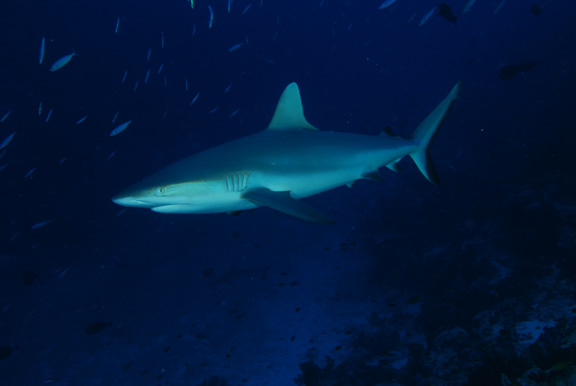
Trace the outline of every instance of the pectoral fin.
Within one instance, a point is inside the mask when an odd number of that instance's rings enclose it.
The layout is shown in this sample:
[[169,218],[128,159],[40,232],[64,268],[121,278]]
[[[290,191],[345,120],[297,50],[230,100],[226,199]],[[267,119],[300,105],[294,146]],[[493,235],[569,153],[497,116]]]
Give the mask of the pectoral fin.
[[325,224],[333,224],[334,221],[316,209],[304,203],[293,198],[288,191],[275,192],[265,188],[259,188],[257,189],[251,189],[244,193],[242,197],[257,205],[266,206],[284,213],[304,220]]

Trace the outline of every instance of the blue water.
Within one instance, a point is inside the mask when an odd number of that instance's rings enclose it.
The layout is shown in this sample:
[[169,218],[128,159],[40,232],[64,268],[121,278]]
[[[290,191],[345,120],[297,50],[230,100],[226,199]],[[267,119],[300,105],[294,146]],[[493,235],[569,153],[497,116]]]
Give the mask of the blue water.
[[[576,287],[575,117],[575,3],[559,1],[479,0],[463,15],[464,0],[447,2],[458,18],[456,24],[435,13],[421,26],[421,19],[439,2],[400,0],[380,11],[378,1],[233,1],[229,13],[226,1],[184,1],[18,1],[0,3],[0,119],[0,141],[16,133],[0,152],[0,385],[426,385],[575,384],[576,345],[573,299]],[[263,207],[239,215],[169,215],[115,205],[110,198],[127,186],[190,154],[266,128],[282,91],[289,82],[298,82],[307,119],[319,129],[376,135],[386,126],[407,137],[460,79],[465,86],[430,149],[442,182],[438,188],[425,180],[410,159],[402,161],[400,174],[382,169],[383,182],[359,181],[350,189],[343,187],[304,200],[337,221],[333,226],[315,225]],[[65,67],[51,73],[50,67],[60,56],[77,53]],[[131,119],[132,123],[119,135],[109,136],[114,127]],[[41,39],[46,41],[43,63],[38,64]],[[502,75],[506,68],[514,73],[510,79]]]

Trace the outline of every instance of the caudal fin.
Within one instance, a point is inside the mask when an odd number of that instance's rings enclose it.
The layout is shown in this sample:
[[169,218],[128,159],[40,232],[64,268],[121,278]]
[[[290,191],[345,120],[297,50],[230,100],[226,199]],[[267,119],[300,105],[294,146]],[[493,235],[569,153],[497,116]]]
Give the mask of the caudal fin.
[[423,175],[431,182],[437,185],[440,183],[439,177],[429,153],[430,146],[439,128],[448,114],[454,102],[459,96],[462,85],[462,80],[456,84],[448,95],[421,123],[411,136],[412,140],[416,141],[418,145],[415,151],[410,154],[412,158]]

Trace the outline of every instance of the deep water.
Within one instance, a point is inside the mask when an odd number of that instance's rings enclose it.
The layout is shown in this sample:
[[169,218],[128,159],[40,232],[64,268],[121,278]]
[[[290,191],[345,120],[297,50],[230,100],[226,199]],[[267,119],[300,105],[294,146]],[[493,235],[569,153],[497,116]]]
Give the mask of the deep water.
[[[521,0],[396,1],[380,10],[381,1],[297,0],[244,0],[222,1],[195,0],[136,1],[13,0],[0,2],[0,214],[0,385],[155,385],[271,385],[340,386],[401,385],[576,385],[576,158],[573,153],[576,140],[576,32],[573,25],[576,4],[569,1],[526,2]],[[461,79],[463,90],[436,137],[430,152],[443,183],[430,185],[407,156],[398,173],[382,168],[383,182],[363,180],[303,200],[337,221],[335,225],[312,224],[265,207],[247,211],[236,217],[226,214],[163,214],[115,205],[110,198],[131,184],[188,155],[266,129],[284,86],[298,82],[307,119],[321,130],[377,135],[384,129],[406,138]],[[56,72],[49,69],[59,58],[75,52],[70,62]],[[117,136],[108,135],[116,126],[131,119],[130,125]],[[45,40],[43,63],[39,64],[41,40]]]

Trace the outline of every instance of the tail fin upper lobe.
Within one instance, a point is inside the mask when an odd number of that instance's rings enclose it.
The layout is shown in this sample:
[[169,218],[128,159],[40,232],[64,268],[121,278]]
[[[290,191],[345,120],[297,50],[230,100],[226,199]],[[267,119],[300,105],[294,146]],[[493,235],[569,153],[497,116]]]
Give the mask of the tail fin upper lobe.
[[439,128],[450,111],[454,102],[459,96],[462,85],[461,81],[456,84],[448,95],[421,123],[414,132],[411,137],[418,145],[415,151],[410,154],[412,158],[423,175],[431,182],[437,185],[440,183],[439,177],[429,154],[429,148]]

